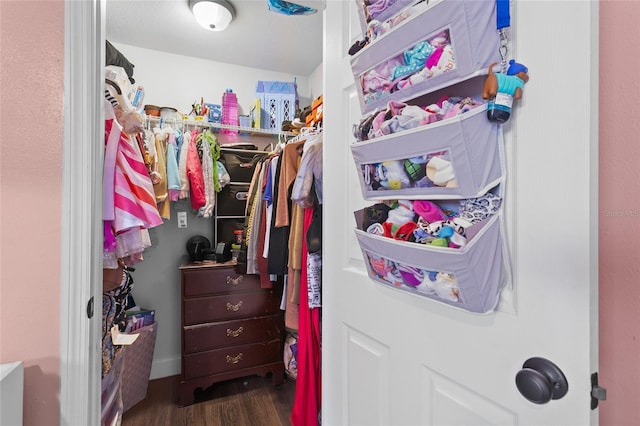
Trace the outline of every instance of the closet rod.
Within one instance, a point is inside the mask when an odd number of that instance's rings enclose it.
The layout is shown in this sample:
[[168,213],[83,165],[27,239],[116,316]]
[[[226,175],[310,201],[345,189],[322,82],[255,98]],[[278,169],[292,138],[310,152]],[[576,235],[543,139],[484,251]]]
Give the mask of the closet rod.
[[265,135],[276,136],[296,136],[295,133],[287,131],[276,131],[268,129],[262,129],[250,127],[242,127],[204,121],[188,120],[170,119],[159,117],[144,115],[146,121],[158,123],[162,121],[167,124],[175,126],[178,125],[182,125],[206,127],[218,129],[236,130],[245,133]]

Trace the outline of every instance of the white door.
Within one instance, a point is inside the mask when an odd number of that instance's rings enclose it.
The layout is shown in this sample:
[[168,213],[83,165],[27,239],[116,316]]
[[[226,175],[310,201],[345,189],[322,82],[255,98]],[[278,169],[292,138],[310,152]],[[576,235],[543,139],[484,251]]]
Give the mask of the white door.
[[[590,375],[597,367],[597,99],[597,32],[598,18],[596,2],[511,2],[513,57],[528,65],[530,78],[510,120],[504,128],[508,167],[505,207],[512,276],[512,289],[506,289],[495,313],[486,315],[471,314],[370,281],[354,233],[353,211],[374,203],[363,201],[349,147],[353,140],[351,128],[362,119],[347,52],[354,41],[362,38],[353,0],[326,2],[324,82],[325,173],[323,287],[323,379],[322,420],[325,425],[516,425],[596,425],[598,412],[590,410]],[[568,379],[568,393],[562,398],[542,405],[529,402],[517,390],[514,377],[530,357],[543,357],[555,363]]]

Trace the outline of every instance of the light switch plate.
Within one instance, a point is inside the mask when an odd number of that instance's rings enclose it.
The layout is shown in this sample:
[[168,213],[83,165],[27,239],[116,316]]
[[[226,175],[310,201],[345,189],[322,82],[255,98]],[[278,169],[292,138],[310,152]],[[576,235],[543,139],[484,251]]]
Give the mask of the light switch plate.
[[187,213],[185,212],[177,212],[178,226],[178,228],[187,228]]

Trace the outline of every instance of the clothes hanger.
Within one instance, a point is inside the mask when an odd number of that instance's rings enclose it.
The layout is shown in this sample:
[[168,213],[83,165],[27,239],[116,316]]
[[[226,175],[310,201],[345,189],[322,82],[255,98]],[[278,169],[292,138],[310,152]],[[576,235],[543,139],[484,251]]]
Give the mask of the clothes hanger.
[[114,81],[108,78],[105,78],[105,82],[111,86],[115,89],[117,94],[122,96],[122,92],[118,84]]

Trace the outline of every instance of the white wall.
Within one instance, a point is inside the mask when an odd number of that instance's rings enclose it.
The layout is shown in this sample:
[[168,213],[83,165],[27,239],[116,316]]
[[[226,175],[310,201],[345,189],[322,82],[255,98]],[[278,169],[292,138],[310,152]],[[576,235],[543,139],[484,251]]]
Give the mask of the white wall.
[[[311,98],[312,100],[316,98],[321,95],[322,95],[323,91],[323,74],[322,70],[324,70],[321,63],[312,73],[309,79]],[[302,107],[306,105],[301,102],[300,105]]]
[[202,96],[207,103],[221,104],[223,94],[226,88],[230,88],[236,93],[241,114],[248,114],[255,97],[256,84],[260,80],[293,82],[295,77],[301,107],[310,104],[312,99],[308,76],[300,76],[253,68],[173,54],[116,43],[112,43],[127,59],[135,65],[133,76],[137,85],[142,85],[145,90],[144,103],[177,108],[180,112],[189,113],[193,102],[199,102]]
[[[135,84],[144,86],[145,92],[144,104],[174,107],[183,112],[189,113],[191,104],[202,96],[207,103],[221,103],[223,91],[230,87],[237,94],[241,114],[247,114],[255,96],[257,80],[278,81],[292,81],[296,78],[301,107],[309,105],[315,94],[321,92],[322,80],[314,70],[314,84],[313,92],[307,76],[297,76],[209,61],[114,43],[115,47],[135,65],[134,74]],[[150,231],[153,246],[145,251],[143,261],[138,264],[132,275],[134,280],[133,296],[137,304],[145,308],[155,309],[158,331],[151,374],[151,379],[180,374],[180,279],[179,266],[189,260],[186,251],[186,242],[192,235],[203,235],[213,240],[213,219],[204,219],[196,216],[191,210],[188,200],[182,200],[171,205],[171,219],[160,226]],[[184,229],[177,229],[176,211],[187,211],[188,227]]]

